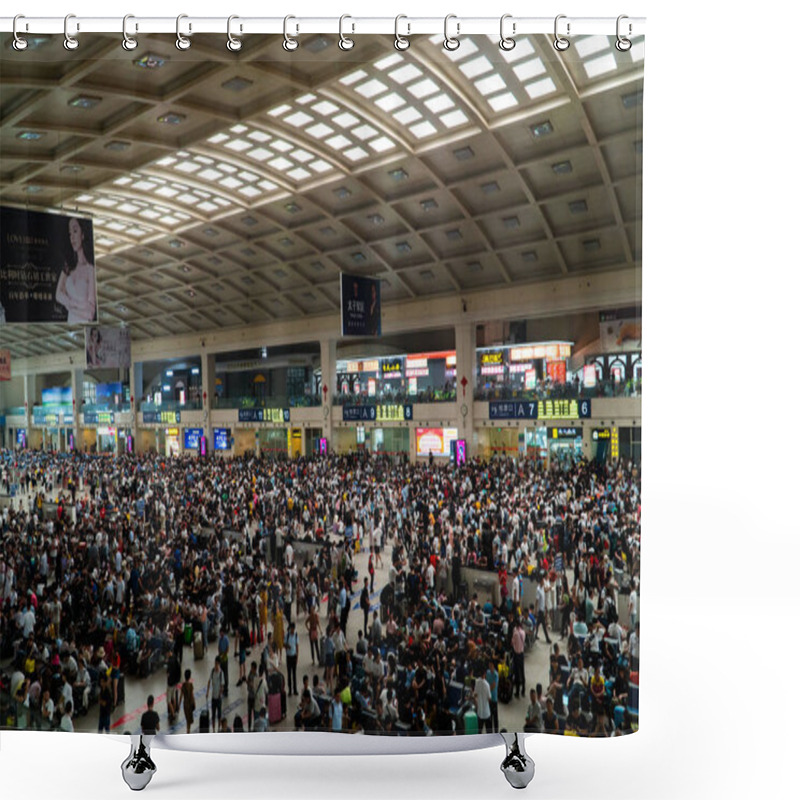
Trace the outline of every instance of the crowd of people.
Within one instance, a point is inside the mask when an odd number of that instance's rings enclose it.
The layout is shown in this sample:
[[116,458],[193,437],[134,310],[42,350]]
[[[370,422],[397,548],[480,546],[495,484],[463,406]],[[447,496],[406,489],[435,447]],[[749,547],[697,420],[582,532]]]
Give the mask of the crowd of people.
[[[299,729],[423,735],[501,730],[505,702],[529,702],[524,730],[603,736],[628,732],[637,726],[628,687],[638,682],[640,477],[634,464],[581,462],[568,471],[548,472],[535,461],[504,459],[443,466],[358,455],[298,459],[161,457],[151,453],[112,457],[5,450],[0,455],[0,487],[20,486],[20,495],[6,504],[0,519],[0,649],[4,726],[73,729],[73,719],[98,702],[100,731],[107,731],[113,709],[124,700],[125,680],[145,678],[165,667],[169,723],[183,717],[190,730],[265,730],[285,716]],[[206,687],[211,719],[199,717],[192,673],[182,662],[187,644],[215,661]],[[537,640],[554,636],[562,642],[552,644],[549,674],[526,676],[525,655]],[[481,600],[464,575],[469,568],[496,574],[496,594]],[[232,684],[246,694],[247,714],[228,723],[221,709]],[[310,654],[314,674],[296,678],[300,648]],[[630,610],[630,626],[619,624],[621,602]],[[375,585],[376,570],[387,573],[386,585]],[[298,697],[296,711],[286,698]]]

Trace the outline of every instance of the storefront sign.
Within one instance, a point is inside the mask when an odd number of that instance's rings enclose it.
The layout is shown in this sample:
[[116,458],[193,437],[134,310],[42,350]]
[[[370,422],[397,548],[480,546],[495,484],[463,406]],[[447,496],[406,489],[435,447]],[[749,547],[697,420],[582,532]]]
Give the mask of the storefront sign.
[[582,438],[582,433],[581,429],[574,427],[557,427],[555,428],[548,428],[548,438],[553,439],[577,439]]
[[403,368],[402,359],[398,358],[392,359],[385,359],[381,361],[381,371],[384,378],[397,378],[401,377]]
[[277,424],[289,423],[290,419],[290,408],[261,408],[257,409],[238,409],[238,422],[267,422]]
[[372,359],[370,360],[366,360],[362,362],[362,372],[379,372],[379,361],[376,359]]
[[601,428],[599,429],[594,429],[592,432],[592,441],[611,440],[611,430],[607,428]]
[[85,412],[83,416],[84,418],[84,425],[88,426],[93,425],[114,425],[115,421],[115,417],[114,412],[104,411],[106,412]]
[[198,450],[200,446],[200,440],[203,435],[203,428],[186,428],[184,431],[184,449],[189,450]]
[[359,422],[363,421],[380,422],[388,422],[409,421],[413,419],[413,404],[399,405],[355,406],[343,406],[343,421]]
[[547,361],[547,376],[555,383],[561,384],[566,382],[566,362],[562,360],[556,361]]
[[548,420],[586,418],[591,418],[591,400],[554,400],[519,402],[511,401],[503,401],[489,402],[489,419],[539,419]]
[[480,356],[480,362],[481,366],[496,365],[503,365],[503,351],[492,351],[490,352],[483,352]]
[[143,411],[143,424],[180,424],[181,418],[181,411]]

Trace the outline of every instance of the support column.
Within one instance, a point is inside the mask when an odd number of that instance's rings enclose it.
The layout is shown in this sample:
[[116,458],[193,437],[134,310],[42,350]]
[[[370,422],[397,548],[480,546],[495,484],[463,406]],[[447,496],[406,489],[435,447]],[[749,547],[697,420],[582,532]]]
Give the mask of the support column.
[[[322,436],[327,439],[329,450],[333,445],[333,399],[336,392],[336,339],[320,340],[321,366],[322,414]],[[327,392],[323,390],[327,386]]]
[[467,440],[467,457],[473,457],[477,451],[477,440],[475,435],[474,416],[474,392],[477,380],[476,367],[476,327],[474,323],[462,323],[455,326],[456,354],[456,379],[458,419],[458,437]]
[[134,451],[140,452],[138,425],[138,421],[137,404],[141,403],[143,395],[143,390],[142,363],[137,364],[132,361],[129,370],[129,384],[131,403],[131,421],[130,428],[134,443]]
[[211,411],[214,407],[215,388],[216,384],[215,355],[205,352],[201,353],[201,370],[203,405],[203,431],[210,449],[212,440],[211,416]]
[[73,368],[71,371],[71,386],[73,402],[73,415],[74,419],[72,428],[74,440],[74,447],[76,451],[82,452],[84,448],[83,433],[83,426],[81,425],[80,416],[82,409],[84,370],[79,368]]

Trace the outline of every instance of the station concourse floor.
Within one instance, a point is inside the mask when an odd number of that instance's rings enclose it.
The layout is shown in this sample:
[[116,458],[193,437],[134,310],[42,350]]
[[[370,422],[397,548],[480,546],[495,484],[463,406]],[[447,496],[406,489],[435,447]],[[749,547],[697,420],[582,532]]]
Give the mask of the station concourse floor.
[[[125,699],[116,706],[111,715],[111,734],[140,733],[140,721],[150,694],[155,698],[154,708],[160,715],[160,733],[186,733],[186,722],[182,711],[173,725],[168,724],[166,693],[166,668],[162,667],[145,679],[125,675]],[[540,682],[546,690],[549,682],[549,658],[551,646],[540,638],[525,652],[526,697],[512,698],[508,704],[499,703],[498,710],[500,729],[522,732],[529,702],[527,693]],[[182,670],[191,669],[195,690],[196,708],[191,733],[197,732],[200,712],[207,706],[206,687],[217,651],[217,642],[211,642],[203,659],[195,660],[192,646],[183,646]],[[240,715],[247,731],[247,692],[245,682],[238,686],[238,660],[234,654],[235,642],[231,637],[231,654],[229,658],[229,694],[223,700],[221,713],[232,730],[235,716]],[[359,606],[360,589],[364,576],[368,574],[368,554],[364,551],[354,555],[355,567],[360,578],[353,582],[354,593],[351,597],[351,608],[347,628],[347,642],[354,650],[358,631],[363,623],[363,613]],[[293,615],[299,635],[297,675],[298,686],[302,687],[302,676],[308,675],[310,686],[316,673],[323,679],[323,669],[312,664],[309,640],[305,627],[305,612],[297,618]],[[380,592],[388,582],[387,556],[391,551],[387,542],[382,565],[375,570],[375,590],[371,595],[371,612],[378,608]],[[75,731],[98,732],[99,707],[95,702],[84,716],[75,717],[73,721]],[[294,731],[294,713],[299,703],[299,697],[291,696],[287,698],[287,715],[279,724],[270,724],[269,730]],[[249,672],[251,660],[260,663],[263,644],[256,644],[251,648],[245,669]],[[567,643],[549,628],[551,641],[565,647]],[[323,602],[320,612],[321,623],[325,625],[327,604]],[[280,671],[286,676],[285,651]],[[27,503],[28,495],[22,494],[21,499]]]

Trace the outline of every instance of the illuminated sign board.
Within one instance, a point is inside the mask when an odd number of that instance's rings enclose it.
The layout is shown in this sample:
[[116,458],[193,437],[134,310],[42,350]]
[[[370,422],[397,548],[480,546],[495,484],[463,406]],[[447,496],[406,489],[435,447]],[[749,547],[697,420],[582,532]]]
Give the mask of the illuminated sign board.
[[504,371],[504,368],[502,364],[498,365],[486,365],[481,367],[481,375],[502,375]]
[[498,401],[489,403],[489,419],[531,419],[552,420],[586,418],[591,418],[591,401],[586,399],[580,400],[566,400],[520,401]]
[[482,366],[503,364],[503,351],[492,351],[490,352],[485,352],[481,353],[480,362]]
[[213,428],[214,444],[214,450],[226,450],[230,449],[231,439],[231,431],[227,428]]
[[570,357],[572,348],[571,343],[561,342],[556,343],[544,343],[510,348],[509,353],[509,357],[510,361],[528,361],[536,359],[562,359]]
[[113,425],[115,421],[114,412],[106,411],[104,412],[88,412],[84,413],[84,425]]
[[429,370],[426,368],[414,368],[410,369],[406,369],[406,377],[411,378],[427,377],[429,374]]
[[343,406],[343,421],[366,422],[390,422],[409,421],[413,419],[413,404],[403,405],[350,406]]
[[553,439],[573,439],[582,438],[582,433],[581,429],[574,427],[557,427],[548,429],[548,438]]
[[593,441],[610,440],[611,438],[611,430],[608,428],[601,428],[599,429],[594,429],[592,432],[592,437]]
[[160,424],[171,425],[180,424],[181,418],[181,411],[143,411],[143,424]]
[[528,371],[532,368],[532,363],[518,363],[509,365],[509,373],[520,373]]
[[451,451],[451,442],[457,441],[458,433],[457,428],[416,428],[416,452],[417,456],[450,457]]
[[258,409],[238,409],[238,422],[266,422],[276,424],[288,423],[290,420],[290,408],[262,408]]
[[381,371],[384,377],[394,376],[395,377],[400,377],[403,370],[402,359],[397,358],[393,359],[385,359],[381,361]]
[[203,428],[186,428],[184,431],[184,449],[191,450],[199,450],[200,446],[200,440],[203,435]]
[[366,360],[362,362],[362,372],[379,372],[379,362],[376,358],[371,360]]
[[175,427],[171,427],[166,429],[165,432],[167,436],[176,437],[179,435],[179,429]]

